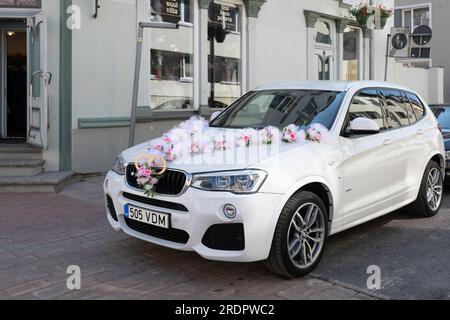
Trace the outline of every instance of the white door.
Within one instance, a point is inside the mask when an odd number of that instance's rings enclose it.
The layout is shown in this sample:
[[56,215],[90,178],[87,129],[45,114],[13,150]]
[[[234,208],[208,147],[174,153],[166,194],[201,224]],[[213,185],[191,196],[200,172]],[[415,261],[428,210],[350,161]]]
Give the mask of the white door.
[[28,106],[28,143],[38,146],[45,149],[48,147],[48,135],[49,123],[48,119],[49,111],[49,88],[51,81],[51,75],[48,71],[47,54],[47,22],[45,14],[41,13],[27,19],[28,62],[28,95],[29,99]]
[[314,58],[315,80],[336,80],[336,76],[335,72],[336,66],[335,58],[336,46],[336,32],[335,21],[321,18],[317,20],[314,29]]

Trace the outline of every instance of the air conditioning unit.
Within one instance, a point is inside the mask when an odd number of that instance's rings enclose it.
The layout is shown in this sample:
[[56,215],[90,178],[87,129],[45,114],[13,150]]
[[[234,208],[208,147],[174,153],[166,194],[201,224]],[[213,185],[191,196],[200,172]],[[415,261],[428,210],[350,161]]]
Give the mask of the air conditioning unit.
[[410,58],[411,40],[410,28],[404,27],[395,27],[391,29],[391,37],[389,55],[390,57],[401,58]]
[[431,28],[425,25],[417,27],[414,31],[411,36],[411,58],[426,59],[431,58],[431,48],[432,32]]

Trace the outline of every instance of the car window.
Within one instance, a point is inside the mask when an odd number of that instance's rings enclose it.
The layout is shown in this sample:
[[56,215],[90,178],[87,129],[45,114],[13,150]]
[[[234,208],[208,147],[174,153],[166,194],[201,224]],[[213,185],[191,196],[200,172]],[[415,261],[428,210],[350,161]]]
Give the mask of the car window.
[[367,89],[361,91],[354,96],[349,109],[347,120],[345,127],[345,131],[346,135],[351,135],[350,126],[351,122],[357,118],[361,117],[373,120],[379,125],[380,131],[384,131],[387,129],[384,111],[381,105],[377,90],[373,89]]
[[402,93],[398,90],[386,89],[382,89],[381,92],[385,99],[386,105],[387,121],[389,129],[393,129],[404,126],[408,126],[411,123],[415,122],[415,118],[413,114],[410,115],[414,117],[414,121],[410,121],[410,116],[404,106]]
[[318,90],[266,90],[262,91],[254,92],[245,99],[240,100],[211,122],[211,127],[234,128],[263,128],[269,126],[273,126],[283,128],[291,124],[302,126],[307,126],[313,123],[319,123],[331,130],[346,93],[342,92]]
[[406,93],[406,94],[414,111],[416,118],[418,119],[422,118],[425,114],[425,109],[422,103],[418,97],[417,95],[407,92]]
[[441,108],[437,108],[433,109],[436,116],[440,125],[443,129],[450,130],[450,107],[439,107]]
[[402,92],[402,98],[403,104],[405,109],[408,113],[410,121],[410,125],[411,124],[415,123],[417,119],[413,108],[405,92]]

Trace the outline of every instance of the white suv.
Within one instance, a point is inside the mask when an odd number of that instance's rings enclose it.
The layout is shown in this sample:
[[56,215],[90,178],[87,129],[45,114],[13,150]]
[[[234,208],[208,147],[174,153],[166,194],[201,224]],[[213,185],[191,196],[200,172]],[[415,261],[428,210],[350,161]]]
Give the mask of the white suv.
[[[170,162],[167,171],[157,184],[155,197],[146,196],[137,183],[134,173],[136,158],[148,151],[150,141],[125,151],[117,158],[113,169],[108,174],[104,183],[108,220],[114,229],[146,241],[174,249],[194,251],[206,259],[236,262],[264,261],[275,272],[288,277],[304,275],[312,271],[322,258],[329,236],[389,213],[404,207],[412,214],[424,217],[433,217],[440,209],[443,195],[444,153],[443,138],[436,119],[425,102],[411,90],[392,84],[372,82],[305,82],[301,83],[277,83],[265,85],[247,94],[211,121],[210,126],[230,131],[251,128],[259,129],[271,126],[282,128],[292,124],[306,128],[312,124],[321,124],[329,130],[328,142],[322,143],[287,144],[281,143],[276,153],[265,157],[245,157],[244,161],[227,161],[222,163]],[[247,148],[249,153],[255,151],[256,146]]]

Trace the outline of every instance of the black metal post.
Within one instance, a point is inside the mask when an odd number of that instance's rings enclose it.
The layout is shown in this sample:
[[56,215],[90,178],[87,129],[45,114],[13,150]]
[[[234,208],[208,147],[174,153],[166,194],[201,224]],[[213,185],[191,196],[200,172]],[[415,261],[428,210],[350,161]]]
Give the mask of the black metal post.
[[391,36],[389,33],[387,36],[386,50],[385,63],[385,72],[384,81],[387,82],[388,74],[388,70],[389,56],[389,52],[390,40]]

